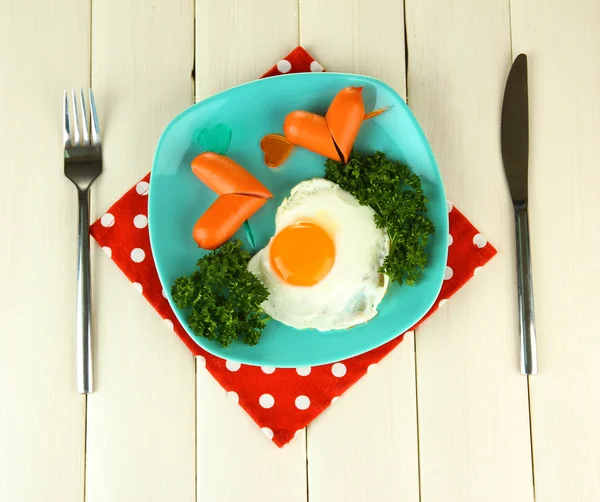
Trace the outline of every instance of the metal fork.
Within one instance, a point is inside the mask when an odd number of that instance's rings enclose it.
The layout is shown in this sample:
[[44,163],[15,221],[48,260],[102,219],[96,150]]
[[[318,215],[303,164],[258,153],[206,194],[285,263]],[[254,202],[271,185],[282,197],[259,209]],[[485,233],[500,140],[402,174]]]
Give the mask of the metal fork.
[[92,393],[93,385],[91,321],[91,299],[89,217],[90,193],[91,184],[102,172],[102,153],[98,121],[94,97],[91,89],[89,89],[89,106],[91,114],[88,121],[88,116],[83,89],[79,90],[79,105],[74,88],[71,92],[72,104],[72,131],[69,113],[69,97],[66,89],[64,93],[63,108],[64,175],[77,187],[79,208],[78,241],[77,306],[77,387],[80,394]]

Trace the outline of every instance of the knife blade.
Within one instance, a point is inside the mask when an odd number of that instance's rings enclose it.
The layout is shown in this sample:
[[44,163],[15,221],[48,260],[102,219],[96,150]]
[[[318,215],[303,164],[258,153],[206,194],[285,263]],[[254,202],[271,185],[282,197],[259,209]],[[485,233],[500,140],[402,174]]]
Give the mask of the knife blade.
[[534,309],[529,239],[528,209],[527,211],[528,197],[529,130],[528,93],[528,76],[527,55],[519,54],[513,63],[507,79],[503,100],[501,122],[501,150],[505,173],[514,208],[517,258],[517,277],[520,332],[520,353],[521,373],[525,375],[537,375],[537,348],[535,328]]

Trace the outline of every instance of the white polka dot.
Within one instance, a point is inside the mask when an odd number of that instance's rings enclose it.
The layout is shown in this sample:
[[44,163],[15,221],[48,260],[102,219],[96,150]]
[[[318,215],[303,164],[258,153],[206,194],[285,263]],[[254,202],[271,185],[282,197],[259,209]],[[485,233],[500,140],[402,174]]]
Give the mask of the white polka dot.
[[100,222],[102,226],[107,227],[111,227],[114,225],[115,221],[115,217],[110,213],[105,213],[101,218]]
[[448,213],[452,211],[453,207],[453,205],[448,199],[447,202],[447,209]]
[[268,409],[274,406],[275,401],[272,395],[268,394],[262,394],[259,399],[259,403],[261,407]]
[[262,366],[261,369],[265,374],[271,374],[275,372],[276,368],[272,367]]
[[439,307],[443,306],[447,301],[447,299],[443,299],[439,301]]
[[196,359],[197,363],[199,367],[205,367],[206,365],[206,360],[204,356],[197,356]]
[[174,326],[173,321],[170,320],[170,319],[166,319],[164,320],[168,327],[172,330],[174,329]]
[[238,362],[237,362],[226,360],[226,368],[230,371],[235,372],[239,370],[241,366],[242,365]]
[[271,440],[273,438],[274,434],[272,430],[268,427],[262,427],[261,429],[263,432],[267,437],[267,438]]
[[374,363],[370,365],[369,365],[367,369],[367,372],[371,372],[374,368],[375,370],[376,364]]
[[133,222],[135,227],[139,229],[145,228],[147,225],[148,220],[146,216],[142,214],[139,214],[134,217]]
[[339,378],[344,376],[345,375],[347,370],[345,365],[342,363],[334,363],[331,369],[333,375]]
[[313,72],[321,72],[323,71],[323,67],[316,61],[312,61],[310,65],[310,71]]
[[405,333],[406,336],[410,336],[414,335],[414,330],[410,330]]
[[234,391],[229,391],[228,393],[227,391],[227,396],[234,401],[234,402],[239,403],[239,395]]
[[133,262],[139,263],[142,262],[145,258],[145,253],[143,249],[139,248],[134,248],[131,252],[130,256]]
[[165,298],[167,298],[167,295],[165,290],[163,288],[162,291],[162,296]]
[[106,246],[105,245],[102,249],[108,256],[110,259],[112,256],[112,249],[110,247]]
[[140,283],[136,282],[135,282],[131,284],[133,285],[133,287],[140,293],[144,292],[143,291],[143,287]]
[[476,267],[474,270],[474,274],[476,274],[483,268],[481,267]]
[[445,272],[444,279],[446,280],[450,280],[453,276],[453,270],[451,267],[447,266]]
[[307,396],[301,395],[295,399],[295,405],[298,409],[302,410],[306,410],[310,405],[310,400]]
[[296,371],[298,375],[303,376],[308,376],[311,372],[311,367],[304,367],[300,368],[296,368]]
[[287,73],[291,70],[292,66],[290,62],[288,60],[282,59],[284,60],[280,60],[277,64],[277,69],[282,73]]
[[448,246],[449,246],[453,244],[453,238],[451,234],[449,234],[448,237]]
[[332,404],[334,404],[339,398],[339,396],[336,396],[332,398],[331,403]]
[[139,195],[143,195],[144,196],[148,194],[149,188],[149,184],[144,181],[140,181],[136,186],[136,191]]
[[487,245],[487,241],[485,237],[481,234],[477,233],[473,238],[473,242],[478,248],[482,248],[486,246]]

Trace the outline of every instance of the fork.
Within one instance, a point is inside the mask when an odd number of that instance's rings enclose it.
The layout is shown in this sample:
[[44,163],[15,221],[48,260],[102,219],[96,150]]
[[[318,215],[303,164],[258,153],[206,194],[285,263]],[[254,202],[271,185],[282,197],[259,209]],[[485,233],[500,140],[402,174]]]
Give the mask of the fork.
[[88,116],[83,89],[79,90],[79,107],[76,90],[71,90],[73,131],[71,135],[71,124],[69,116],[68,90],[64,91],[63,106],[64,175],[77,187],[79,209],[78,238],[77,299],[77,385],[78,393],[83,394],[91,393],[93,388],[91,319],[90,241],[89,232],[90,219],[89,214],[91,184],[102,172],[102,152],[97,114],[93,92],[89,88],[90,128],[88,128]]

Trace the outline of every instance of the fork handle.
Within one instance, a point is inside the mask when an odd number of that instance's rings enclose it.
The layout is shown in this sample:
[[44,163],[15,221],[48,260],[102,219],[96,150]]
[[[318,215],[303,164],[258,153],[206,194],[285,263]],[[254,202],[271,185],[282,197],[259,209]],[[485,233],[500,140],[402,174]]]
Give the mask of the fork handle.
[[517,255],[517,273],[520,331],[520,352],[521,374],[526,375],[536,375],[538,370],[537,365],[537,348],[534,315],[534,305],[532,281],[529,238],[527,202],[515,204],[515,220]]
[[89,188],[78,190],[79,215],[78,232],[78,260],[77,283],[77,384],[78,394],[87,394],[92,392],[93,384],[92,359],[91,320],[91,285],[90,262],[90,246],[89,227],[90,219],[89,215],[90,197]]

